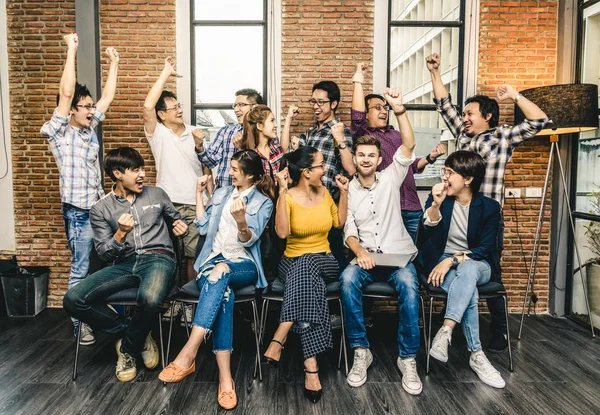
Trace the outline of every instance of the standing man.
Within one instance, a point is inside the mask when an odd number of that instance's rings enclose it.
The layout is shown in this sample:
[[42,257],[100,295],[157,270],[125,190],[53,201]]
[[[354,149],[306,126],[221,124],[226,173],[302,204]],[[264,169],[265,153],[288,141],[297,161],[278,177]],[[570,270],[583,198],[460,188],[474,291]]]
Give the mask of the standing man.
[[[312,95],[308,103],[312,106],[315,119],[315,125],[307,129],[307,131],[299,136],[299,144],[317,148],[322,154],[326,171],[322,181],[336,203],[339,201],[339,192],[335,180],[336,175],[340,174],[351,177],[356,171],[351,152],[352,140],[351,131],[335,118],[336,112],[341,98],[340,89],[334,81],[322,81],[313,85]],[[332,253],[338,261],[342,270],[347,264],[343,251],[343,235],[341,230],[332,227],[328,237]],[[282,132],[282,143],[290,143],[290,130],[291,120],[298,114],[297,107],[291,105]]]
[[[117,356],[116,376],[120,382],[132,381],[137,375],[136,356],[140,354],[146,368],[155,368],[159,362],[158,348],[151,335],[150,328],[156,316],[162,309],[164,301],[175,283],[176,260],[166,219],[172,220],[172,231],[175,236],[183,236],[187,231],[187,226],[163,189],[156,187],[144,187],[144,160],[136,150],[126,147],[110,150],[105,159],[105,171],[115,183],[111,192],[95,204],[90,211],[96,249],[101,259],[114,264],[91,275],[67,292],[63,301],[64,308],[72,316],[110,333],[123,335],[116,343]],[[129,288],[138,288],[136,308],[131,319],[117,313],[103,302],[110,295]]]
[[[527,118],[517,126],[499,125],[499,107],[497,101],[484,95],[476,95],[466,99],[462,117],[451,101],[451,97],[444,85],[439,69],[441,60],[439,55],[434,53],[426,58],[426,64],[431,76],[436,107],[452,134],[456,139],[457,150],[473,151],[481,155],[486,163],[486,171],[480,190],[483,195],[496,200],[502,206],[504,199],[504,183],[505,169],[512,156],[515,147],[538,133],[548,121],[546,114],[536,105],[520,94],[511,85],[501,85],[497,90],[498,100],[511,99],[522,111]],[[492,333],[488,348],[492,352],[501,352],[509,348],[506,336],[506,324],[503,301],[500,297],[486,300],[492,319],[491,327]],[[503,247],[504,222],[502,218],[497,240],[497,247],[500,253]],[[494,275],[500,275],[499,269]]]
[[263,104],[263,97],[254,89],[247,88],[239,90],[235,93],[236,97],[235,101],[232,107],[236,116],[238,123],[234,124],[226,125],[219,129],[214,139],[213,138],[205,149],[203,140],[197,140],[196,145],[197,158],[206,166],[211,169],[217,167],[216,182],[216,187],[228,186],[232,185],[232,180],[229,173],[233,154],[241,149],[236,147],[241,145],[244,116],[253,108],[257,105]]
[[[194,279],[196,274],[193,268],[199,236],[196,227],[191,225],[195,218],[196,206],[196,186],[197,178],[203,175],[203,168],[194,151],[196,141],[202,141],[204,137],[204,131],[184,123],[182,104],[178,103],[176,95],[169,91],[163,89],[170,77],[180,77],[175,70],[172,57],[167,57],[165,61],[164,67],[158,79],[149,92],[144,103],[143,113],[145,133],[156,163],[157,175],[157,186],[165,191],[184,220],[190,231],[184,239],[184,252],[186,260],[186,273],[188,280]],[[185,307],[189,322],[193,320],[193,309],[191,305]],[[209,194],[212,194],[212,186],[208,187]],[[176,314],[182,311],[178,306]]]
[[[64,221],[68,243],[72,254],[68,288],[72,288],[84,279],[89,272],[91,251],[93,246],[93,234],[89,218],[89,212],[92,206],[104,193],[102,186],[102,173],[98,157],[100,145],[94,129],[104,118],[105,114],[115,95],[119,57],[118,53],[112,46],[106,49],[110,64],[107,80],[100,100],[95,104],[87,87],[76,82],[76,73],[75,64],[78,45],[78,35],[73,33],[63,37],[67,45],[67,56],[57,95],[57,106],[50,120],[43,125],[41,132],[47,139],[59,171],[59,183]],[[81,345],[89,345],[95,343],[95,338],[89,326],[81,323]],[[78,320],[73,320],[75,337],[79,326]]]
[[[363,71],[368,68],[368,63],[359,63],[356,67],[356,71],[352,79],[354,87],[353,92],[351,114],[351,131],[355,138],[367,135],[375,138],[380,142],[382,162],[377,166],[377,170],[381,171],[388,167],[393,161],[395,152],[403,142],[401,131],[396,130],[388,122],[391,106],[387,104],[383,96],[376,94],[369,94],[365,97],[363,92],[364,75]],[[418,228],[423,215],[423,210],[418,196],[414,174],[421,173],[428,164],[433,164],[437,158],[446,153],[443,145],[439,144],[424,158],[416,158],[408,171],[400,189],[401,211],[403,222],[414,243]],[[403,104],[395,115],[398,117],[405,113],[406,109]]]

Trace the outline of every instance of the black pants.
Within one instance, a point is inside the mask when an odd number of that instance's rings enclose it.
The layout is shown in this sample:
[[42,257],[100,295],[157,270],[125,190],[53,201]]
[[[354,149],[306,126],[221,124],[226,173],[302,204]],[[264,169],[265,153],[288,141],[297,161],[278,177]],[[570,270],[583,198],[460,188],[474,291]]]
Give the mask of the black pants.
[[[507,324],[504,306],[504,300],[500,297],[495,297],[493,298],[487,299],[487,304],[491,317],[491,322],[490,329],[493,334],[505,334],[507,329]],[[497,237],[496,244],[500,258],[504,247],[503,242],[505,225],[502,212]],[[501,283],[501,272],[495,273],[498,277],[495,281]]]

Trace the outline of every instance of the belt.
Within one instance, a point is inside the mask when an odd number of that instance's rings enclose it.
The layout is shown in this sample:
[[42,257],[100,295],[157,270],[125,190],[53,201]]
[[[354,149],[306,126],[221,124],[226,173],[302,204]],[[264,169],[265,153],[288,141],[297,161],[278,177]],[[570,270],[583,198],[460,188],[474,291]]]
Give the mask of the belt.
[[164,249],[151,249],[153,250],[148,250],[142,253],[142,254],[147,255],[168,255],[172,257],[176,256],[171,251]]

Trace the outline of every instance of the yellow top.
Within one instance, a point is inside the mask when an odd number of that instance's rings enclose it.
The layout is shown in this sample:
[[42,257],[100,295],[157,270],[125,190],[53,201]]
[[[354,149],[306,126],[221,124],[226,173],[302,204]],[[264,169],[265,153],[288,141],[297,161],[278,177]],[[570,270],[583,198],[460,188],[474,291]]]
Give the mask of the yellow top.
[[290,234],[287,238],[287,243],[284,255],[288,257],[294,257],[309,253],[316,253],[321,252],[330,253],[330,246],[327,238],[330,228],[339,226],[337,206],[327,190],[325,188],[323,200],[318,206],[311,208],[307,208],[300,205],[287,193],[285,193],[287,214],[290,225]]

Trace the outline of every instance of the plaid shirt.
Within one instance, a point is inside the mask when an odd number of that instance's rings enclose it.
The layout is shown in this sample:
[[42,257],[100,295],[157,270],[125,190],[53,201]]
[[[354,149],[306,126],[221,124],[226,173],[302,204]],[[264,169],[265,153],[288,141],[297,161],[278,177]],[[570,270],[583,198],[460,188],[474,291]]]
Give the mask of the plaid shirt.
[[52,118],[42,126],[40,131],[47,139],[59,171],[59,185],[62,203],[67,203],[82,209],[89,210],[95,202],[104,195],[101,181],[103,177],[98,158],[100,146],[94,129],[104,118],[104,114],[97,109],[91,120],[90,128],[77,128],[69,125],[69,117],[62,117],[56,108]]
[[242,132],[243,128],[241,124],[230,124],[219,129],[215,137],[204,151],[197,154],[199,160],[208,167],[212,169],[217,166],[217,187],[232,186],[232,180],[229,173],[231,162],[231,158],[238,150],[233,144],[233,135],[237,132]]
[[[337,174],[346,174],[342,164],[341,157],[339,153],[339,149],[334,145],[335,141],[331,133],[331,127],[339,121],[333,119],[323,125],[321,129],[318,128],[318,123],[299,136],[301,145],[311,146],[317,148],[323,155],[326,172],[322,179],[323,183],[332,196],[339,191],[334,179]],[[352,136],[349,129],[345,126],[344,131],[344,140],[350,150],[352,147]]]
[[536,135],[548,122],[548,118],[536,120],[526,120],[515,126],[502,125],[483,131],[470,138],[464,131],[462,119],[457,109],[451,102],[451,97],[447,96],[438,100],[434,99],[437,108],[453,136],[457,139],[457,149],[476,152],[482,156],[486,162],[486,172],[480,190],[483,195],[496,200],[502,205],[504,198],[504,183],[505,169],[512,156],[514,148],[526,140]]
[[284,154],[284,151],[280,144],[278,139],[274,139],[269,141],[269,154],[265,155],[261,154],[257,146],[255,150],[260,157],[262,162],[265,173],[269,175],[275,181],[275,174],[279,171],[282,158]]

